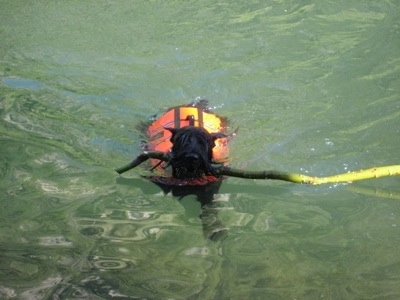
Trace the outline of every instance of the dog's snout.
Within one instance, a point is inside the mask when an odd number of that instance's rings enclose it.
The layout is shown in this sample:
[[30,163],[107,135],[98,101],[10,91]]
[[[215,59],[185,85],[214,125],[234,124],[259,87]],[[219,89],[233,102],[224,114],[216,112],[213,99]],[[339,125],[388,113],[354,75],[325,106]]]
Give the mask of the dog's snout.
[[185,158],[187,161],[191,162],[195,162],[199,161],[199,157],[200,158],[198,154],[196,153],[190,153],[186,155]]
[[192,172],[193,172],[199,169],[201,162],[200,156],[196,153],[188,153],[190,154],[186,154],[184,158],[185,163],[184,164],[187,171]]
[[186,126],[173,131],[172,136],[170,140],[173,145],[170,151],[172,171],[173,176],[177,178],[199,178],[205,175],[209,175],[212,169],[211,165],[212,161],[212,149],[214,146],[213,137],[204,128],[200,127]]

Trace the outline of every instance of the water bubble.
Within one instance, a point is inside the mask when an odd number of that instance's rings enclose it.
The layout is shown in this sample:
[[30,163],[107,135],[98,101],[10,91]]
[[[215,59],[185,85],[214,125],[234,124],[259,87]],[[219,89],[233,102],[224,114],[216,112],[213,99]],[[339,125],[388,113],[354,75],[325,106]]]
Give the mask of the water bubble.
[[331,142],[329,138],[325,138],[325,144],[328,146],[333,146],[334,144],[332,141]]

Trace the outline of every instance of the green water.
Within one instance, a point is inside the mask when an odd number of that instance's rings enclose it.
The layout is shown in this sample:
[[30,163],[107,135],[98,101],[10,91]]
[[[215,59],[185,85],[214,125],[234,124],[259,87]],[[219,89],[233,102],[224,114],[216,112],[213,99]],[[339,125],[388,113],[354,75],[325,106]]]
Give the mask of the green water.
[[[400,299],[400,199],[399,178],[393,177],[365,181],[357,184],[314,187],[278,182],[226,179],[214,197],[215,201],[201,210],[194,194],[181,198],[164,194],[159,187],[140,178],[141,170],[132,170],[121,178],[112,169],[126,163],[140,152],[140,134],[136,125],[168,107],[206,97],[219,114],[230,118],[231,130],[239,127],[239,134],[231,142],[232,166],[255,170],[271,169],[317,175],[326,175],[382,165],[399,164],[400,130],[400,4],[396,1],[114,1],[110,0],[66,1],[10,1],[0,0],[0,204],[0,299],[394,299]],[[221,234],[211,237],[212,230]]]

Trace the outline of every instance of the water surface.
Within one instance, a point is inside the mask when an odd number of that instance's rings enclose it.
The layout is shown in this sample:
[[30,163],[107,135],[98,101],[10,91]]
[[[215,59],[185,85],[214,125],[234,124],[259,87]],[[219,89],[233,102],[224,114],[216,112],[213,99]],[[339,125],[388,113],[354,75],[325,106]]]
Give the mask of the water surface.
[[239,134],[231,143],[232,166],[255,170],[273,169],[321,176],[376,166],[399,164],[400,128],[400,5],[394,1],[363,2],[279,1],[237,1],[230,3],[206,1],[0,1],[0,116],[0,163],[1,221],[0,298],[31,299],[133,298],[160,299],[393,299],[400,298],[400,201],[399,178],[385,178],[353,184],[312,187],[280,182],[258,181],[228,178],[215,190],[214,203],[201,209],[197,196],[175,197],[139,177],[145,170],[134,170],[120,178],[113,170],[140,152],[140,134],[136,125],[168,107],[207,97],[218,114],[230,118],[231,131],[239,127]]

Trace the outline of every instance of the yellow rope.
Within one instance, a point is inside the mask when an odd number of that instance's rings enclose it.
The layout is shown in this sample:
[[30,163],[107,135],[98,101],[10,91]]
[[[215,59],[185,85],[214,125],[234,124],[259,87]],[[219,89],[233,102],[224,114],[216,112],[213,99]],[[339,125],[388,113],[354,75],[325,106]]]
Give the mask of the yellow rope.
[[299,183],[304,183],[308,184],[317,185],[329,183],[342,183],[351,182],[382,177],[389,176],[395,176],[400,175],[400,165],[392,165],[388,166],[376,167],[369,169],[346,173],[334,175],[326,177],[314,177],[300,174],[296,174],[288,173],[288,181]]

